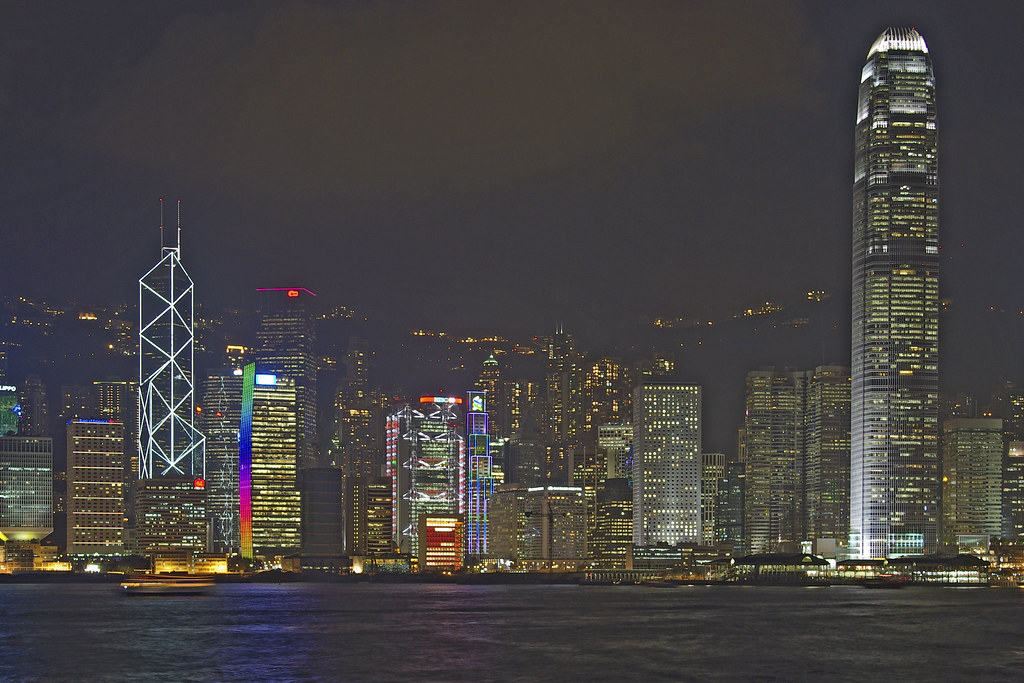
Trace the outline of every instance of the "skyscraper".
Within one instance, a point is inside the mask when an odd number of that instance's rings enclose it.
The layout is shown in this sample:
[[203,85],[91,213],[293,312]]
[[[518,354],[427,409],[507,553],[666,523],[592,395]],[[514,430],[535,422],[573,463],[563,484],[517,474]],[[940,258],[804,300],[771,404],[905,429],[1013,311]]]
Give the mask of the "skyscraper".
[[[189,550],[205,550],[207,534],[197,527],[205,524],[205,470],[204,437],[194,426],[195,405],[193,389],[194,339],[193,327],[194,295],[193,282],[180,263],[180,227],[173,247],[164,245],[161,225],[161,260],[139,280],[139,479],[136,483],[136,518],[137,536],[144,553],[158,546]],[[190,528],[186,532],[176,520],[186,518]]]
[[663,542],[670,544],[701,542],[701,429],[702,407],[701,386],[686,384],[642,384],[636,388],[633,403],[634,452],[633,479],[634,514],[633,539],[634,545],[653,545]]
[[199,423],[206,439],[208,514],[211,536],[211,549],[215,552],[235,552],[240,548],[239,513],[239,434],[241,415],[243,372],[240,366],[209,371],[202,385],[202,399]]
[[470,391],[468,395],[468,403],[466,416],[467,462],[465,508],[466,518],[466,554],[473,556],[487,555],[487,531],[489,502],[494,492],[495,483],[492,468],[493,464],[489,444],[489,418],[486,393],[481,391]]
[[298,414],[297,433],[298,467],[317,467],[317,359],[314,351],[315,331],[309,307],[315,294],[307,289],[293,286],[293,288],[270,288],[257,290],[260,295],[261,321],[257,336],[259,343],[256,353],[256,360],[260,371],[291,379],[294,384]]
[[931,57],[925,41],[915,29],[889,28],[871,46],[861,75],[856,120],[853,210],[852,392],[851,471],[851,547],[861,558],[925,552],[936,548],[938,511],[938,215],[939,199],[935,89]]
[[465,489],[465,441],[459,429],[460,419],[457,408],[463,401],[460,397],[421,396],[416,407],[406,405],[388,417],[386,437],[387,475],[392,480],[393,526],[399,551],[419,555],[419,515],[447,515],[462,513],[462,494]]
[[297,415],[295,382],[290,378],[256,371],[256,363],[249,363],[243,370],[242,398],[239,435],[239,518],[241,555],[248,558],[298,550],[301,544],[300,525],[301,514],[298,481],[296,428]]

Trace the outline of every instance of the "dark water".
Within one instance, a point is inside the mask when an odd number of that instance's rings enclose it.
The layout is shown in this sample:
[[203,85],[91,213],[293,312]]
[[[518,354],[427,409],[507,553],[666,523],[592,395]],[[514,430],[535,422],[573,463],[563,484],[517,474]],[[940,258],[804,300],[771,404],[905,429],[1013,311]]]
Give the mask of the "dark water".
[[891,591],[846,587],[818,588],[716,587],[684,588],[533,586],[251,584],[221,585],[204,597],[124,597],[115,585],[0,585],[0,680],[222,681],[285,680],[719,680],[1021,680],[1024,676],[1024,591],[1013,589],[955,589],[909,588]]

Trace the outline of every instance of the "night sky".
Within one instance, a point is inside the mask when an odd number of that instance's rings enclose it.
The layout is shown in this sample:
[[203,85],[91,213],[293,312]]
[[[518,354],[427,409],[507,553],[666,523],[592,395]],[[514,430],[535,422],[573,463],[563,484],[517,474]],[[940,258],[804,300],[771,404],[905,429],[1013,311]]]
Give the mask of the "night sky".
[[[791,300],[814,288],[849,297],[853,131],[857,85],[868,47],[887,26],[917,26],[933,53],[938,90],[944,298],[953,299],[942,330],[943,348],[965,359],[981,347],[987,363],[1020,363],[1020,325],[1007,317],[1022,309],[1019,197],[1024,189],[1024,91],[1022,87],[1024,4],[1017,2],[685,2],[673,0],[265,2],[122,1],[0,2],[0,285],[7,294],[105,304],[136,299],[136,280],[159,256],[157,197],[182,201],[183,259],[196,282],[198,299],[215,306],[249,306],[256,287],[302,285],[332,302],[405,325],[525,336],[564,328],[610,339],[645,316],[720,316],[768,299]],[[975,339],[981,329],[1011,330],[1007,339]],[[994,323],[985,317],[990,306],[1007,311]]]

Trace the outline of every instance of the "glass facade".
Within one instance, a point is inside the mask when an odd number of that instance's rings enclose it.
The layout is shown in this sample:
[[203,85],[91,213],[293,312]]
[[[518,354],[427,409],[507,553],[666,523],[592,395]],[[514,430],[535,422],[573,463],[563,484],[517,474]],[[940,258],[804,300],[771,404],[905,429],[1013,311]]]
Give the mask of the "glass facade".
[[931,56],[923,38],[913,29],[889,28],[873,43],[861,74],[856,121],[853,205],[852,397],[851,488],[851,545],[860,558],[930,552],[936,548],[938,515],[938,216],[939,200],[935,90]]
[[38,437],[0,436],[0,540],[7,541],[41,540],[53,530],[53,472],[52,468],[53,448],[51,439]]

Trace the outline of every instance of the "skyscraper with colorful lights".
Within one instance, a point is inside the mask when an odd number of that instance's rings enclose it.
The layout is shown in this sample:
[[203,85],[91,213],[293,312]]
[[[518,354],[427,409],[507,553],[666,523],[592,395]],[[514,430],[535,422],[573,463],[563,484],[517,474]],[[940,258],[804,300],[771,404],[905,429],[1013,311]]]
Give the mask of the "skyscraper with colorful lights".
[[466,429],[468,445],[466,498],[465,502],[466,524],[466,553],[471,556],[482,556],[487,554],[487,531],[489,502],[494,492],[495,483],[492,468],[493,462],[490,454],[489,419],[485,392],[471,390],[468,394],[468,407],[466,415]]
[[460,428],[461,421],[458,408],[464,402],[460,397],[422,396],[414,407],[407,404],[389,416],[386,427],[386,474],[392,481],[393,526],[397,546],[401,552],[419,556],[419,520],[421,514],[446,515],[463,513],[466,487],[465,441]]
[[914,28],[888,28],[872,45],[861,73],[856,120],[853,198],[853,252],[850,543],[859,557],[878,557],[926,552],[936,548],[938,515],[938,340],[939,198],[935,86],[931,56],[924,40]]

